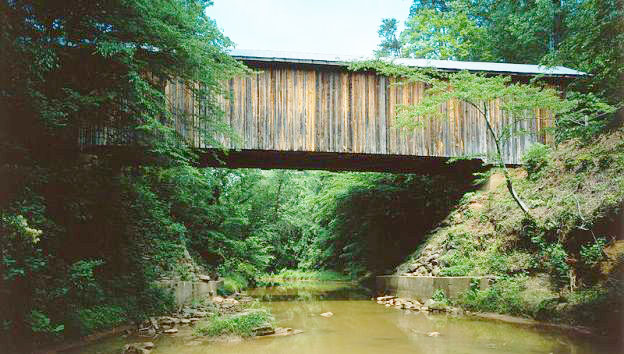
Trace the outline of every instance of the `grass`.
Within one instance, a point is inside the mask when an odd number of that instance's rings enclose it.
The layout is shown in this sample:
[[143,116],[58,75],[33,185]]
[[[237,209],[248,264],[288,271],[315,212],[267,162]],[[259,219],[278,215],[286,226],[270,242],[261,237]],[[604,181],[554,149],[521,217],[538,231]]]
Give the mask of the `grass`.
[[282,269],[279,273],[266,274],[259,278],[262,280],[283,281],[299,281],[303,280],[322,281],[347,281],[352,279],[349,276],[335,271],[325,270],[315,271],[317,270]]
[[254,329],[268,325],[272,325],[274,321],[273,317],[268,310],[260,308],[246,310],[245,312],[232,315],[219,315],[211,317],[205,322],[200,323],[195,330],[195,334],[204,336],[213,337],[224,335],[232,335],[244,337],[249,337],[254,335]]

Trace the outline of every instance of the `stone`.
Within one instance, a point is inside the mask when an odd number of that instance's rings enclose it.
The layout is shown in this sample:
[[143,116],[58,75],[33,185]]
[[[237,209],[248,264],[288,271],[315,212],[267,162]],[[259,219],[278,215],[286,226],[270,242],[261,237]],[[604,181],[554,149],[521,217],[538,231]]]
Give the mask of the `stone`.
[[378,303],[376,304],[384,304],[385,302],[380,300],[376,302]]
[[253,329],[253,332],[255,336],[264,336],[268,335],[275,334],[275,329],[269,325],[264,325],[266,326],[263,326]]
[[125,345],[123,349],[123,354],[149,354],[154,346],[155,345],[151,342],[146,342],[142,343],[134,343]]
[[200,275],[198,276],[201,281],[207,282],[211,281],[211,277],[208,275]]
[[390,300],[396,298],[396,296],[382,296],[375,298],[379,301],[385,301]]
[[197,310],[193,310],[192,313],[193,317],[204,317],[208,316],[209,313],[204,311]]
[[433,268],[431,272],[433,276],[437,276],[439,275],[441,271],[439,267],[437,266],[433,267]]
[[427,336],[432,337],[437,337],[441,334],[438,332],[431,332],[427,334],[429,335]]
[[389,303],[386,303],[385,306],[388,307],[393,306]]
[[155,317],[150,317],[149,320],[151,326],[157,331],[159,330],[158,322]]
[[320,316],[328,318],[333,316],[334,314],[331,312],[324,312],[326,313],[321,313]]
[[178,332],[178,329],[176,328],[170,328],[172,329],[168,329],[164,331],[164,333],[169,334],[174,334]]
[[430,309],[426,306],[422,306],[421,308],[420,306],[420,311],[426,312]]
[[224,298],[220,296],[214,296],[212,299],[213,302],[219,304],[217,303],[222,303],[224,300]]
[[180,323],[183,324],[188,324],[192,322],[188,319],[180,319]]
[[191,323],[192,323],[196,322],[200,320],[200,318],[192,317],[188,319]]

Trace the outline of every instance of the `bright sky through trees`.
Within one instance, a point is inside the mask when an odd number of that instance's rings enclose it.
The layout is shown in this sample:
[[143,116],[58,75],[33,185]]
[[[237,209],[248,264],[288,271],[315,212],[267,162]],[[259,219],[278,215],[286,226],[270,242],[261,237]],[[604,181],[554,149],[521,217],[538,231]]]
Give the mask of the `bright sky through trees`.
[[242,0],[215,0],[213,5],[207,9],[207,15],[216,20],[217,24],[228,37],[236,43],[238,49],[258,49],[353,55],[371,55],[377,47],[379,40],[377,32],[382,18],[393,17],[399,19],[399,31],[402,30],[403,24],[409,13],[411,0],[262,0],[255,1]]

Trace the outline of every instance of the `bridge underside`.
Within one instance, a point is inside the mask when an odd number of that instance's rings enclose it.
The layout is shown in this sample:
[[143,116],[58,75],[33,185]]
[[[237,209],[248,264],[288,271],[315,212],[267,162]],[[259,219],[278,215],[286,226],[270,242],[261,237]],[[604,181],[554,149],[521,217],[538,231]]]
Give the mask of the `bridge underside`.
[[[403,155],[371,154],[315,152],[264,150],[231,150],[227,152],[215,149],[201,149],[195,166],[200,167],[282,169],[369,172],[409,173],[428,175],[443,174],[469,174],[484,170],[488,167],[479,159],[460,160],[449,163],[449,158]],[[125,146],[100,146],[83,149],[82,154],[106,156],[122,166],[159,164],[150,158],[150,154],[141,148]]]
[[207,150],[201,157],[199,164],[203,167],[207,166],[216,167],[242,168],[284,169],[342,171],[379,172],[429,174],[470,173],[484,169],[483,161],[476,159],[456,161],[451,164],[448,163],[449,158],[443,158],[420,156],[376,154],[357,154],[321,152],[281,151],[271,150],[248,150],[230,151],[226,154],[220,151],[213,151]]

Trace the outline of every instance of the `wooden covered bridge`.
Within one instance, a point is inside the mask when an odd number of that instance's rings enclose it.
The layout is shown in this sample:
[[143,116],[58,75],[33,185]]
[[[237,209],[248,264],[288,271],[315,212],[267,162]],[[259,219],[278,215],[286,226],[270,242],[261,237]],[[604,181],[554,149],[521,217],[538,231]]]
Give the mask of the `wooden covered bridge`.
[[[290,168],[305,169],[354,170],[411,172],[438,167],[448,158],[465,156],[486,155],[495,148],[487,132],[484,120],[479,118],[474,108],[462,102],[449,102],[443,107],[450,119],[427,120],[422,126],[408,131],[394,127],[396,104],[416,104],[425,91],[425,83],[393,85],[394,79],[382,76],[374,72],[353,72],[346,69],[348,62],[355,59],[328,55],[236,50],[230,54],[257,71],[253,75],[233,79],[227,82],[231,97],[222,99],[227,121],[240,139],[221,138],[221,143],[232,151],[222,158],[231,167]],[[418,67],[432,67],[439,70],[452,71],[465,70],[510,75],[518,80],[526,80],[536,75],[543,75],[556,84],[584,73],[562,67],[548,68],[532,65],[446,61],[417,59],[398,59],[398,63]],[[545,142],[547,138],[541,129],[550,124],[550,113],[537,111],[532,118],[516,128],[530,133],[515,136],[505,145],[504,158],[507,165],[519,164],[521,156],[533,142]],[[167,85],[166,90],[174,112],[188,112],[199,107],[182,83],[175,82]],[[208,150],[212,149],[200,137],[192,121],[178,120],[175,127],[193,146]],[[498,108],[494,101],[491,105],[492,120],[499,128],[509,120]],[[82,143],[100,145],[105,143],[85,135]],[[216,164],[212,153],[207,153],[202,162],[206,165]]]

